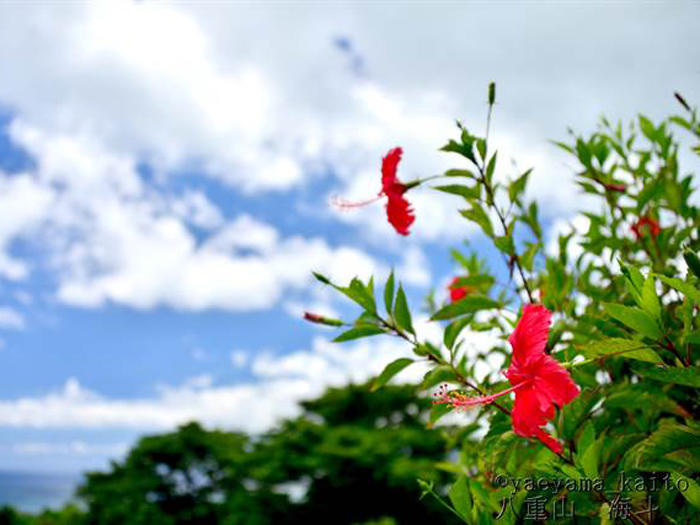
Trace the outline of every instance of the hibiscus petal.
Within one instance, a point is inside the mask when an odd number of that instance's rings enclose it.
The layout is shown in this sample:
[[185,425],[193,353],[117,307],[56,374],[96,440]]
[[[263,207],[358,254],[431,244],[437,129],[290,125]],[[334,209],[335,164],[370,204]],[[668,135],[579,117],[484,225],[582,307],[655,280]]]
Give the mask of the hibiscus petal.
[[541,403],[537,391],[530,387],[526,387],[516,391],[515,400],[512,411],[512,420],[513,428],[516,433],[525,437],[534,437],[540,427],[547,423],[547,414],[541,408]]
[[560,453],[563,451],[563,447],[561,443],[557,440],[549,433],[542,429],[538,429],[538,431],[534,437],[538,439],[554,452],[556,453]]
[[569,373],[560,363],[550,356],[544,355],[538,363],[535,372],[535,388],[549,399],[553,403],[560,407],[568,403],[576,397],[580,392],[579,388],[572,379]]
[[551,314],[542,304],[529,304],[524,306],[522,316],[514,331],[509,337],[509,341],[513,348],[513,358],[512,362],[516,368],[526,366],[529,361],[543,354],[547,341],[549,328],[551,320]]
[[388,199],[386,207],[387,215],[388,220],[398,233],[402,235],[408,235],[410,227],[414,221],[415,217],[408,201],[399,193],[395,192],[388,193]]
[[382,192],[387,193],[392,185],[398,182],[396,176],[397,166],[401,159],[403,151],[401,147],[397,147],[390,150],[382,160]]

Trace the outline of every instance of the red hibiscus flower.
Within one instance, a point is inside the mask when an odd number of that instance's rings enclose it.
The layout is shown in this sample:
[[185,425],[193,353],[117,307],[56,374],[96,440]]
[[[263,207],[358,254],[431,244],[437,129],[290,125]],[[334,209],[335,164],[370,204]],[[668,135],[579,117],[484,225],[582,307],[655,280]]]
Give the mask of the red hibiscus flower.
[[455,302],[462,299],[473,292],[474,292],[474,288],[468,285],[458,286],[458,284],[460,277],[455,277],[448,286],[448,290],[450,295],[451,302]]
[[563,407],[578,395],[579,389],[565,368],[545,351],[551,317],[550,312],[542,305],[526,305],[523,310],[523,315],[509,339],[513,352],[511,364],[506,374],[512,387],[489,396],[471,397],[458,393],[442,391],[436,402],[463,408],[492,402],[496,399],[511,392],[515,392],[515,400],[511,414],[514,431],[521,436],[537,438],[556,453],[560,453],[563,449],[561,444],[542,428],[555,414],[554,406]]
[[366,201],[358,202],[349,202],[338,199],[334,199],[334,204],[341,209],[363,206],[374,202],[383,196],[387,197],[386,209],[388,221],[398,233],[405,236],[409,234],[409,229],[416,218],[409,203],[404,196],[405,192],[419,183],[417,182],[405,184],[399,181],[396,174],[398,164],[401,160],[402,150],[399,146],[389,151],[382,161],[382,188],[377,197]]
[[636,223],[631,226],[630,228],[636,236],[638,240],[642,238],[644,234],[645,228],[646,226],[649,232],[653,237],[657,237],[661,230],[661,228],[657,221],[647,216],[642,216],[644,217],[639,218]]

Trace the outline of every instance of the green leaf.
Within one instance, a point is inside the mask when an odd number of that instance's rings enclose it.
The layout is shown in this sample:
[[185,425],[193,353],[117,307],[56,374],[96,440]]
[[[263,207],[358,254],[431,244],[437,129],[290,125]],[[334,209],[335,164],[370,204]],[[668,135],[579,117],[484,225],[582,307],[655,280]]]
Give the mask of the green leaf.
[[404,291],[400,284],[396,296],[396,300],[394,310],[394,318],[399,328],[415,335],[414,329],[413,329],[411,316]]
[[493,238],[494,243],[499,250],[507,255],[512,255],[515,253],[515,249],[512,236],[510,235],[506,235]]
[[693,479],[685,476],[677,472],[669,472],[671,479],[675,486],[679,486],[679,483],[683,483],[680,486],[687,485],[687,490],[679,490],[686,500],[696,508],[700,508],[700,485]]
[[657,320],[660,318],[661,308],[659,300],[656,293],[655,284],[655,280],[651,273],[644,282],[641,294],[641,306],[653,319]]
[[325,276],[319,273],[314,271],[315,272],[311,272],[316,279],[324,284],[330,285],[331,281]]
[[652,122],[647,118],[640,114],[639,119],[640,129],[645,136],[653,142],[656,141],[656,130]]
[[510,183],[508,188],[509,198],[512,201],[518,201],[520,198],[526,187],[529,176],[532,171],[532,167],[526,171],[519,177]]
[[700,330],[699,330],[687,334],[684,339],[684,343],[687,344],[691,344],[700,345]]
[[476,275],[472,275],[461,277],[459,277],[455,284],[455,285],[459,287],[470,286],[474,287],[485,286],[491,286],[495,281],[494,277],[486,274],[480,274]]
[[429,421],[428,426],[431,427],[442,417],[447,414],[451,412],[453,409],[449,404],[445,403],[434,403],[431,408],[429,416]]
[[472,501],[467,480],[465,476],[460,476],[450,489],[448,494],[451,502],[454,508],[460,516],[462,516],[466,521],[469,516],[472,505]]
[[664,368],[654,367],[645,369],[633,370],[637,374],[658,381],[666,383],[670,383],[700,388],[700,367],[695,366],[691,367],[675,367]]
[[483,209],[478,203],[472,203],[472,209],[460,210],[460,212],[464,217],[477,223],[488,237],[494,237],[494,232],[493,227],[487,213]]
[[392,270],[386,282],[384,290],[384,298],[386,311],[389,316],[393,316],[393,309],[392,307],[394,299],[394,289],[395,285],[394,280],[394,274],[393,270]]
[[434,188],[440,191],[451,194],[460,196],[468,200],[475,199],[479,199],[481,195],[481,187],[478,183],[475,186],[471,187],[464,185],[460,185],[454,184],[452,185],[447,185],[435,186]]
[[700,278],[700,258],[693,252],[688,249],[684,251],[683,256],[689,268],[695,275],[695,276]]
[[601,436],[590,445],[587,448],[580,458],[580,462],[586,476],[591,479],[598,477],[598,465],[600,454],[600,449],[603,442],[604,436]]
[[692,285],[680,279],[676,278],[672,278],[662,275],[658,275],[658,278],[671,287],[683,293],[687,297],[693,301],[697,304],[700,304],[700,291]]
[[344,294],[349,298],[364,308],[368,312],[373,314],[376,313],[376,306],[374,298],[366,286],[358,278],[353,278],[349,286],[347,287],[343,287],[335,286],[335,288]]
[[663,334],[654,320],[647,313],[640,309],[606,302],[603,306],[604,310],[612,317],[631,329],[641,334],[656,340],[661,338]]
[[383,386],[396,375],[415,361],[409,358],[399,358],[388,364],[381,373],[374,381],[371,387],[371,391],[375,391]]
[[592,342],[580,349],[586,358],[609,357],[623,357],[653,363],[661,363],[663,362],[659,355],[647,345],[639,341],[617,338],[610,338]]
[[469,295],[461,299],[442,308],[431,317],[431,320],[447,320],[462,315],[474,313],[478,311],[496,308],[500,307],[500,303],[486,296],[480,295]]
[[641,295],[645,280],[639,269],[633,266],[627,266],[620,260],[619,262],[621,270],[626,279],[625,283],[628,290],[639,306],[642,306]]
[[595,440],[595,427],[590,420],[585,423],[584,429],[579,438],[576,447],[576,451],[578,455],[585,453],[589,446],[592,445]]
[[379,327],[369,326],[364,326],[352,328],[344,332],[335,338],[332,342],[342,342],[370,336],[385,333],[385,331]]
[[452,177],[465,177],[475,179],[476,177],[473,172],[469,170],[461,169],[448,169],[444,174],[445,176]]
[[421,389],[428,389],[444,382],[456,382],[457,378],[452,368],[447,365],[439,365],[426,373],[421,384]]
[[475,160],[473,151],[472,146],[472,142],[464,143],[459,143],[453,140],[449,140],[448,144],[439,149],[442,151],[449,152],[453,152],[463,156],[468,159],[473,161]]
[[473,317],[469,316],[467,317],[465,316],[451,323],[445,328],[443,336],[443,342],[446,348],[452,349],[457,338],[463,329],[472,321]]
[[477,150],[481,158],[484,159],[486,152],[487,146],[486,142],[483,138],[479,138],[476,142]]
[[527,242],[527,247],[520,257],[520,260],[524,268],[529,271],[532,271],[533,268],[534,258],[538,251],[542,246],[540,242],[535,243],[531,243]]
[[606,407],[628,410],[632,408],[643,408],[645,413],[666,412],[684,417],[688,416],[688,412],[677,403],[661,392],[657,391],[645,391],[632,387],[628,386],[618,391],[608,394],[605,400]]
[[491,180],[495,171],[495,169],[497,161],[497,152],[495,152],[491,157],[486,168],[486,178],[489,182]]
[[633,446],[624,455],[623,461],[625,468],[641,470],[656,470],[655,462],[663,459],[667,454],[681,450],[691,449],[700,447],[700,431],[680,424],[673,423],[662,426],[647,438]]

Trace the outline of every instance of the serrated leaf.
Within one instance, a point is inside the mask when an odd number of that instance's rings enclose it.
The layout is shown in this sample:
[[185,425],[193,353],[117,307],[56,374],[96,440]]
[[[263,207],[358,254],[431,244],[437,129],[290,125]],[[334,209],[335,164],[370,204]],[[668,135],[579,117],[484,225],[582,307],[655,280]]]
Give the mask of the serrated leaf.
[[400,284],[396,295],[396,299],[394,307],[394,318],[399,328],[415,335],[414,329],[413,329],[411,316],[404,291]]
[[654,461],[663,460],[664,456],[672,452],[700,447],[700,430],[673,423],[663,425],[648,437],[628,450],[623,459],[623,463],[626,468],[640,470],[656,470]]
[[646,345],[638,341],[619,338],[610,338],[592,342],[581,348],[581,352],[588,358],[605,357],[623,357],[653,363],[661,363],[663,362],[656,352]]
[[657,320],[660,318],[661,308],[656,292],[655,285],[655,281],[651,273],[644,282],[641,294],[641,306],[653,319]]
[[622,272],[625,277],[625,281],[626,287],[634,299],[637,304],[641,307],[642,305],[641,295],[645,280],[640,271],[635,266],[627,266],[621,261],[619,261],[620,267]]
[[641,383],[634,385],[621,385],[619,389],[608,394],[605,399],[605,406],[612,408],[616,408],[626,410],[640,409],[649,414],[664,412],[675,414],[685,417],[689,415],[687,411],[658,388],[650,388],[651,385]]
[[692,285],[680,279],[676,278],[672,278],[662,275],[658,275],[658,278],[669,286],[683,293],[687,297],[692,300],[697,304],[700,304],[700,291]]
[[361,327],[356,327],[346,331],[341,334],[334,339],[333,338],[333,342],[342,342],[356,339],[380,334],[385,333],[385,331],[379,327],[369,326],[363,326]]
[[500,307],[500,303],[486,296],[480,295],[469,295],[461,299],[442,308],[431,317],[431,320],[448,320],[458,316],[474,313],[478,311],[496,308]]
[[394,278],[394,274],[393,270],[392,270],[386,282],[384,290],[384,298],[386,311],[389,316],[393,316],[393,309],[392,307],[394,299],[394,289],[395,285]]
[[414,362],[411,358],[399,358],[388,364],[381,373],[374,381],[371,387],[371,391],[375,391],[383,386],[396,375]]
[[606,302],[603,306],[604,310],[612,317],[636,332],[656,340],[661,338],[662,334],[655,320],[650,317],[647,313],[640,309]]
[[671,383],[700,388],[700,367],[695,366],[691,367],[676,367],[662,368],[654,367],[646,369],[635,369],[634,372],[639,375],[665,383]]

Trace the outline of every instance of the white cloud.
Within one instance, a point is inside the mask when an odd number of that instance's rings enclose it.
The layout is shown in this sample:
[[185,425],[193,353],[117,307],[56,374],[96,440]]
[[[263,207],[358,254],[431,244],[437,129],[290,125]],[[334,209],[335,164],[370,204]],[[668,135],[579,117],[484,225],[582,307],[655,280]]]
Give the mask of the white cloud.
[[[253,376],[252,382],[217,386],[210,375],[194,376],[179,386],[157,385],[155,397],[111,399],[86,389],[74,378],[70,378],[60,390],[41,397],[0,400],[0,426],[50,428],[102,428],[169,429],[191,420],[196,420],[208,425],[240,429],[251,432],[263,431],[275,425],[280,419],[295,416],[299,412],[298,401],[317,397],[328,387],[363,382],[376,375],[390,362],[400,357],[412,356],[410,345],[398,338],[378,336],[343,345],[331,343],[326,337],[314,337],[310,348],[280,355],[267,351],[251,356],[250,352],[238,350],[231,352],[232,363],[238,367],[247,366]],[[499,342],[495,334],[465,332],[462,347],[471,361]],[[439,343],[441,334],[440,326],[424,317],[417,317],[414,324],[420,339]],[[396,376],[392,382],[417,384],[428,369],[426,362],[420,360]],[[489,373],[496,373],[502,365],[502,357],[496,356],[488,360],[478,360],[477,376],[480,380]]]
[[[156,397],[137,399],[109,399],[87,390],[74,378],[69,379],[61,390],[42,397],[0,401],[0,425],[13,427],[166,429],[191,420],[197,420],[209,425],[223,426],[257,432],[270,428],[281,418],[293,416],[298,413],[298,401],[319,396],[328,385],[340,386],[351,380],[358,382],[363,381],[380,372],[387,363],[401,355],[407,355],[410,349],[397,340],[387,338],[368,341],[342,347],[317,337],[313,342],[311,350],[303,350],[284,356],[266,354],[252,359],[251,368],[257,378],[255,382],[223,386],[213,385],[210,376],[198,376],[177,387],[160,386]],[[408,369],[403,379],[416,380],[423,368],[417,365],[413,370]]]
[[52,200],[52,194],[50,190],[36,185],[31,177],[26,174],[17,175],[10,177],[0,172],[0,208],[2,215],[0,222],[0,276],[13,280],[17,280],[25,278],[29,270],[26,262],[9,255],[9,249],[12,242],[18,238],[32,234],[41,223],[45,217]]
[[4,307],[0,307],[0,328],[20,330],[24,328],[26,323],[23,315],[19,312],[9,307]]
[[[263,309],[274,305],[290,292],[301,292],[312,282],[311,267],[343,282],[356,275],[367,278],[381,267],[372,258],[356,248],[330,245],[322,238],[281,237],[275,228],[244,214],[226,222],[220,210],[201,193],[186,192],[184,196],[164,194],[139,176],[132,158],[108,152],[88,137],[52,136],[21,121],[15,121],[11,127],[12,137],[36,158],[35,174],[0,178],[0,183],[10,188],[2,195],[25,206],[42,197],[39,203],[50,202],[51,206],[33,206],[33,215],[18,207],[17,218],[5,224],[6,250],[12,240],[23,234],[28,224],[33,225],[32,239],[50,254],[47,261],[58,277],[57,298],[69,304],[92,307],[111,302],[143,309],[163,305],[185,310],[216,308],[235,310]],[[187,223],[207,228],[207,235],[199,242]]]
[[[477,79],[466,78],[471,89],[468,100],[455,87],[465,83],[449,77],[411,78],[403,85],[394,81],[391,65],[407,66],[404,58],[387,56],[378,49],[373,49],[374,76],[359,78],[344,70],[331,40],[351,29],[367,42],[374,42],[378,28],[367,12],[351,10],[353,17],[336,16],[347,9],[319,9],[316,15],[327,23],[316,25],[301,49],[284,45],[273,54],[264,45],[250,48],[251,20],[270,20],[264,9],[239,6],[214,11],[180,4],[101,2],[88,4],[58,5],[40,11],[5,5],[0,30],[0,48],[13,50],[0,63],[0,75],[6,80],[0,88],[0,100],[12,107],[24,122],[53,136],[88,137],[113,156],[150,161],[159,173],[191,165],[246,191],[287,189],[331,168],[342,181],[335,191],[349,198],[370,196],[378,190],[379,161],[389,147],[403,145],[407,155],[401,170],[404,180],[439,173],[459,160],[436,151],[454,131],[453,118],[468,113],[471,126],[481,130],[486,108],[473,91]],[[561,177],[562,167],[550,159],[553,150],[542,136],[532,139],[532,129],[508,114],[512,104],[499,113],[494,124],[494,145],[503,148],[501,159],[517,158],[523,167],[535,166],[532,194],[548,204],[541,209],[552,215],[570,209],[577,198],[569,175]],[[417,190],[409,194],[418,214],[412,236],[418,240],[455,239],[476,231],[457,215],[457,200],[434,192]],[[360,212],[342,215],[342,219],[360,225],[381,241],[397,243],[395,234],[385,220],[381,204]],[[205,227],[219,225],[221,217],[195,194],[174,207]],[[276,28],[273,43],[283,43],[291,28],[287,21]],[[309,23],[292,10],[288,14],[302,28]],[[418,56],[424,69],[435,66]],[[476,53],[469,59],[487,60]]]

